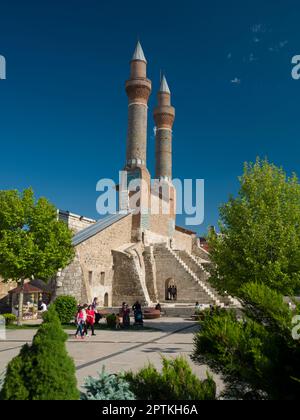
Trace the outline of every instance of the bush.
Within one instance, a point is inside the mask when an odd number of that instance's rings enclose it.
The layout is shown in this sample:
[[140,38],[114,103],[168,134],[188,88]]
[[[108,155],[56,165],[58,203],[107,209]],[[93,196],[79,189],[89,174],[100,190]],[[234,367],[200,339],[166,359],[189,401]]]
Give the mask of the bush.
[[116,326],[116,316],[115,314],[111,314],[106,317],[106,320],[108,327],[113,328],[117,327]]
[[130,390],[130,386],[128,382],[124,379],[123,375],[115,375],[106,373],[104,367],[102,371],[97,378],[89,377],[85,379],[84,389],[86,389],[86,393],[81,393],[81,399],[84,400],[135,400],[135,396]]
[[54,302],[54,305],[57,313],[62,324],[66,324],[70,323],[70,321],[74,320],[75,314],[76,316],[77,307],[77,303],[75,298],[71,296],[58,296]]
[[53,305],[51,305],[43,317],[44,321],[38,330],[34,338],[31,346],[25,345],[21,350],[20,354],[11,361],[8,365],[4,383],[0,396],[1,400],[75,400],[79,399],[79,393],[77,387],[73,360],[69,357],[65,348],[65,342],[67,338],[67,334],[62,330],[60,321]]
[[175,359],[169,359],[163,358],[163,362],[162,373],[158,372],[154,366],[150,364],[135,374],[131,372],[126,373],[124,377],[130,384],[130,388],[139,400],[215,400],[216,396],[216,386],[214,380],[208,375],[206,380],[202,381],[194,375],[187,361],[182,356]]
[[11,325],[17,321],[17,319],[16,315],[9,313],[4,314],[3,316],[5,320],[6,325]]
[[201,325],[201,330],[195,335],[193,359],[201,364],[207,364],[217,373],[221,373],[226,386],[225,394],[231,398],[255,399],[292,400],[299,399],[300,391],[300,383],[294,379],[300,377],[300,345],[292,336],[292,315],[280,294],[264,285],[255,283],[249,283],[244,285],[240,292],[244,307],[243,319],[239,321],[235,312],[223,310],[218,313],[207,315]]

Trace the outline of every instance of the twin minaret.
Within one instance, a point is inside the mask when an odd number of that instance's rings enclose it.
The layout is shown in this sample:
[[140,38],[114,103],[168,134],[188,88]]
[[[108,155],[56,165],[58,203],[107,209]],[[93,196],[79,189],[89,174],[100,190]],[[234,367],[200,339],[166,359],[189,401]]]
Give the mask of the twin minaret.
[[[148,101],[152,87],[151,82],[147,77],[147,62],[142,49],[140,42],[138,42],[130,64],[131,68],[129,80],[126,83],[126,92],[129,100],[128,109],[128,129],[127,140],[126,167],[129,171],[138,168],[146,167],[147,155],[147,125]],[[163,76],[158,94],[158,104],[154,111],[154,118],[156,126],[156,179],[172,180],[172,128],[175,117],[175,109],[171,105],[171,94],[165,76]]]

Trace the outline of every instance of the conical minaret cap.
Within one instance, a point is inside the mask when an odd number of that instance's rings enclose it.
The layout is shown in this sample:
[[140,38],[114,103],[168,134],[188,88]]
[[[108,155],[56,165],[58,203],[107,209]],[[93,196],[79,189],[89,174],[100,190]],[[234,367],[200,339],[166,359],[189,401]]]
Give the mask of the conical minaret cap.
[[167,93],[169,94],[171,93],[165,76],[163,75],[160,86],[159,92]]
[[139,41],[138,40],[132,59],[132,61],[136,60],[140,60],[145,62],[146,64],[147,62],[147,61],[144,54],[142,47]]

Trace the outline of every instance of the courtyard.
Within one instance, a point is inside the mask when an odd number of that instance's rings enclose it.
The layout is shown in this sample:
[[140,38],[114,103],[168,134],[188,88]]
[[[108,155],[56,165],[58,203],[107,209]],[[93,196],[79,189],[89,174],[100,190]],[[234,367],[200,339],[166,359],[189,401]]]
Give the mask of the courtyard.
[[[85,340],[75,339],[73,330],[66,330],[69,336],[67,343],[67,348],[75,363],[77,379],[80,387],[84,382],[84,378],[90,375],[95,376],[104,366],[108,372],[112,373],[131,370],[136,371],[149,362],[153,363],[158,369],[161,365],[161,356],[172,357],[182,355],[187,358],[195,374],[202,379],[206,378],[207,367],[194,364],[189,357],[193,347],[193,335],[199,327],[195,322],[181,318],[166,317],[155,320],[145,321],[145,329],[135,330],[96,330],[96,336],[87,338]],[[23,329],[21,330],[6,330],[6,341],[0,341],[0,373],[4,370],[9,361],[18,354],[22,346],[26,343],[30,343],[37,329]],[[214,375],[219,393],[222,388],[222,380]]]

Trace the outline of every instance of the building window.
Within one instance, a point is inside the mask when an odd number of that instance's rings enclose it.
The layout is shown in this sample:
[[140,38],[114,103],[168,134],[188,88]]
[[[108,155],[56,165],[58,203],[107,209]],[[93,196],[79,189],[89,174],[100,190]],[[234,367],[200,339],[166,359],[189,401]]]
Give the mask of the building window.
[[88,276],[89,281],[89,285],[92,285],[93,279],[93,271],[89,271]]
[[101,285],[104,285],[105,283],[105,272],[101,272]]
[[109,297],[108,293],[105,293],[104,298],[104,307],[108,307],[109,303]]

